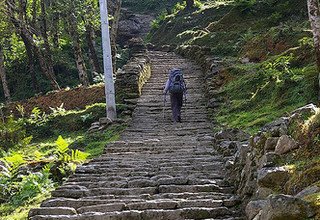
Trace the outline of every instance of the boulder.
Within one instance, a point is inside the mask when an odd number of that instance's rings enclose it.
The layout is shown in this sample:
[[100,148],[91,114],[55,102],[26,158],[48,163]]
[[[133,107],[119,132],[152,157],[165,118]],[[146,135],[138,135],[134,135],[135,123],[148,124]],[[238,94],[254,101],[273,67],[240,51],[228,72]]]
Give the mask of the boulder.
[[260,212],[263,208],[264,207],[267,205],[267,201],[265,200],[257,200],[255,201],[250,201],[247,205],[245,209],[245,212],[248,219],[251,220]]
[[112,124],[112,120],[110,118],[106,117],[102,118],[100,118],[99,121],[100,126],[104,125],[108,125]]
[[264,147],[265,152],[272,151],[274,151],[276,146],[279,139],[279,137],[268,137],[266,141]]
[[219,151],[221,151],[221,153],[225,156],[231,156],[235,154],[238,148],[238,146],[240,143],[241,142],[231,141],[222,141],[219,145]]
[[273,188],[281,188],[286,183],[290,176],[289,172],[283,167],[268,167],[258,170],[258,178],[257,176],[258,185],[262,187]]
[[259,162],[259,168],[267,167],[271,167],[275,166],[277,161],[280,159],[280,155],[277,154],[273,152],[269,152],[265,154],[261,157],[261,158]]
[[257,191],[255,193],[255,198],[260,199],[265,199],[269,196],[273,194],[275,192],[272,189],[264,187],[258,187]]
[[303,199],[304,198],[309,195],[313,194],[318,193],[320,192],[320,187],[315,185],[314,186],[310,186],[304,189],[295,196],[297,198]]
[[225,140],[234,141],[245,141],[249,139],[250,135],[239,129],[227,129],[220,131],[215,134],[214,137],[216,141],[222,141],[220,140],[227,141]]
[[282,135],[279,139],[276,146],[275,151],[275,153],[280,155],[285,154],[289,152],[294,149],[298,148],[298,144],[297,143],[294,139],[287,135]]
[[278,137],[282,135],[287,134],[288,130],[289,118],[287,117],[282,117],[266,125],[262,128],[262,131],[270,133],[273,137]]
[[315,215],[314,211],[308,203],[302,200],[289,195],[283,195],[279,194],[281,195],[275,195],[268,198],[266,206],[263,207],[261,215],[259,219],[262,220],[304,220],[310,218]]
[[294,110],[291,114],[293,115],[297,114],[301,117],[305,119],[306,119],[311,116],[315,114],[318,110],[317,106],[311,103],[307,105],[297,109],[298,110]]

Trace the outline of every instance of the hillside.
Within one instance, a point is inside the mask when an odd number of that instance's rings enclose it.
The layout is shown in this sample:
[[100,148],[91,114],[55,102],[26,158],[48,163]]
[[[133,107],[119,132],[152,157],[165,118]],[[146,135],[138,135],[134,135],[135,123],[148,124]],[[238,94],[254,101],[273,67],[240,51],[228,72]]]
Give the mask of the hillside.
[[[154,27],[149,36],[150,42],[159,46],[168,44],[180,48],[196,46],[202,47],[205,55],[216,57],[222,60],[222,71],[225,79],[224,86],[220,91],[226,100],[225,104],[218,114],[218,121],[223,124],[254,130],[267,123],[291,111],[308,103],[316,102],[316,93],[317,73],[315,65],[312,37],[308,20],[306,3],[298,0],[288,1],[269,1],[206,2],[197,9],[190,11],[179,11],[174,14],[159,18],[159,27]],[[191,52],[188,56],[196,58],[196,53]]]

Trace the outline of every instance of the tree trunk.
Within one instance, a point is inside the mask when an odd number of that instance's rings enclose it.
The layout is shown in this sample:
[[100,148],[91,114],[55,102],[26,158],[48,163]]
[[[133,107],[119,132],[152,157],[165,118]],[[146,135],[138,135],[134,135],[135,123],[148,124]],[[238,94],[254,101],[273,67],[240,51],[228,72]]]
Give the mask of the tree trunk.
[[92,75],[96,75],[97,73],[101,74],[102,72],[99,61],[95,47],[94,35],[94,31],[90,23],[86,27],[86,38],[89,50],[89,55],[90,61],[92,64],[93,72],[95,73]]
[[77,24],[76,17],[74,13],[72,13],[68,16],[69,18],[69,28],[70,36],[71,36],[73,40],[74,54],[76,60],[76,64],[78,71],[81,84],[85,86],[85,87],[89,86],[89,81],[87,73],[87,68],[86,70],[85,62],[83,58],[82,50],[81,49],[79,36],[77,28]]
[[47,68],[48,68],[50,72],[54,73],[53,66],[52,52],[51,49],[48,38],[47,29],[47,18],[46,13],[45,0],[41,0],[40,4],[41,8],[41,27],[40,29],[42,37],[44,42],[44,46],[45,50],[43,51],[45,59],[46,59]]
[[194,0],[185,0],[186,2],[186,9],[190,9],[194,7]]
[[57,82],[52,68],[48,68],[46,60],[39,47],[35,42],[35,40],[23,22],[15,17],[15,13],[17,10],[15,7],[14,2],[7,0],[6,3],[8,16],[9,16],[11,21],[15,28],[17,33],[28,42],[33,48],[34,54],[37,58],[40,64],[40,67],[42,72],[49,80],[53,89],[58,90],[60,89],[59,85]]
[[31,77],[32,82],[32,86],[34,90],[36,93],[40,92],[38,82],[36,78],[35,71],[35,67],[34,54],[32,45],[31,45],[25,37],[24,35],[21,35],[23,41],[26,49],[28,60],[29,73]]
[[4,64],[4,57],[3,50],[0,44],[0,76],[2,83],[4,94],[6,102],[11,102],[11,98],[10,93],[8,86],[6,75]]
[[53,1],[52,4],[53,9],[52,24],[52,34],[53,46],[56,48],[60,47],[59,46],[59,28],[60,14],[57,8],[57,5],[55,1]]
[[114,17],[111,28],[111,37],[110,35],[111,43],[112,56],[113,64],[113,71],[116,72],[116,55],[117,51],[116,44],[118,28],[119,24],[121,8],[122,0],[116,0],[115,3],[114,7],[115,7],[114,13],[113,17]]
[[318,100],[320,100],[320,15],[319,4],[318,0],[309,0],[307,1],[308,5],[308,10],[309,18],[311,25],[311,27],[313,34],[314,43],[316,55],[316,61],[319,73],[318,80]]

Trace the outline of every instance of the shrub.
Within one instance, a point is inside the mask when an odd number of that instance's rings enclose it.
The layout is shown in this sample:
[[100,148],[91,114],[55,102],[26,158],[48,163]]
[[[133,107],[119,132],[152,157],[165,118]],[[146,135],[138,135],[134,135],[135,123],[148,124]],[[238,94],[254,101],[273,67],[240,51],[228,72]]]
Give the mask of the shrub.
[[15,149],[19,147],[23,147],[30,143],[32,136],[27,137],[26,132],[24,121],[23,119],[16,119],[12,116],[7,117],[9,118],[0,121],[0,149],[7,151],[10,149]]

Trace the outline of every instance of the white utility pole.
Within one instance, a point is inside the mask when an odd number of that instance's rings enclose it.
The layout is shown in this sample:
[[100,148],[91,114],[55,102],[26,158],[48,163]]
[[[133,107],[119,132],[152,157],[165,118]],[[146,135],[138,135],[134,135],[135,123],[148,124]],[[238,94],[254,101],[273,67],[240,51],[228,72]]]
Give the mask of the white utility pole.
[[107,107],[106,109],[107,113],[107,117],[112,120],[116,119],[117,115],[116,114],[115,91],[114,87],[113,74],[112,60],[111,49],[110,41],[109,26],[108,15],[107,4],[107,0],[99,0],[100,6],[101,26],[102,32],[102,36],[103,58],[104,67],[105,89],[106,103]]

